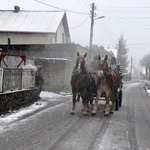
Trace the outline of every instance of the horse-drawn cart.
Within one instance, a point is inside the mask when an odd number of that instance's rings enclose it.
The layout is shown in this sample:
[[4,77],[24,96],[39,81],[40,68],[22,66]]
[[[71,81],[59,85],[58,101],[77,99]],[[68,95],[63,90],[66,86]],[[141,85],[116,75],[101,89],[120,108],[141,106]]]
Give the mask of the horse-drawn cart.
[[[117,96],[115,105],[115,109],[118,110],[120,109],[118,108],[122,106],[122,93],[123,83],[122,83],[117,92]],[[92,85],[91,86],[91,91],[93,92],[89,92],[89,94],[88,99],[91,105],[93,104],[93,102],[96,98],[97,93],[97,89],[96,89],[94,84]],[[105,98],[106,95],[104,91],[99,98],[99,100],[103,100],[104,102]],[[76,97],[76,101],[79,102],[81,97],[80,92],[78,92]],[[98,77],[96,77],[96,74],[94,74],[95,80],[96,78],[95,82],[97,82]]]
[[[91,89],[92,92],[90,96],[89,95],[89,100],[92,105],[94,99],[95,99],[97,94],[97,90],[98,80],[104,80],[102,79],[107,77],[105,77],[99,78],[97,73],[90,73],[90,76],[92,80]],[[117,96],[115,106],[117,111],[119,108],[120,106],[121,108],[122,102],[122,93],[123,83],[121,82],[120,86],[117,90]],[[102,92],[101,97],[100,95],[99,100],[105,100],[106,93],[104,92]]]
[[[114,70],[109,67],[107,60],[108,56],[107,55],[103,58],[101,58],[99,54],[98,59],[98,66],[96,75],[89,74],[86,70],[85,63],[85,58],[87,54],[87,53],[81,56],[79,52],[77,52],[77,57],[75,67],[74,67],[71,79],[72,94],[73,96],[72,101],[72,105],[71,114],[75,114],[76,105],[76,101],[79,101],[81,95],[82,99],[83,113],[84,115],[88,115],[89,105],[89,101],[91,105],[92,104],[93,104],[92,115],[96,115],[97,111],[98,105],[99,100],[103,97],[105,98],[105,106],[104,115],[107,116],[111,113],[114,113],[115,109],[115,107],[117,111],[122,104],[122,94],[121,77],[118,70],[114,69]],[[111,105],[109,106],[110,101],[111,101]]]
[[[115,109],[118,110],[120,109],[118,108],[122,106],[122,85],[119,89],[118,94],[117,92],[117,97],[115,105]],[[106,95],[104,91],[99,98],[99,100],[100,100],[104,101],[105,99],[105,97]],[[97,99],[96,98],[96,94],[94,92],[93,94],[93,100]],[[90,101],[91,103],[91,100]]]

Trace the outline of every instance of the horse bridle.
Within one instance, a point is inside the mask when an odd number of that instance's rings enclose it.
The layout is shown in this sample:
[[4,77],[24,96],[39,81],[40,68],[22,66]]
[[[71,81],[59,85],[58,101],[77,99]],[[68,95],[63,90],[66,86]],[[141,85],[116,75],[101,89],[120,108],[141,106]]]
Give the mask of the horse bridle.
[[83,61],[82,57],[81,59],[79,59],[78,65],[77,65],[75,70],[78,74],[82,74],[83,72],[83,68],[81,68],[81,64]]
[[106,76],[107,75],[109,70],[107,62],[105,60],[101,60],[104,62],[101,63],[100,61],[99,65],[98,74],[101,76]]

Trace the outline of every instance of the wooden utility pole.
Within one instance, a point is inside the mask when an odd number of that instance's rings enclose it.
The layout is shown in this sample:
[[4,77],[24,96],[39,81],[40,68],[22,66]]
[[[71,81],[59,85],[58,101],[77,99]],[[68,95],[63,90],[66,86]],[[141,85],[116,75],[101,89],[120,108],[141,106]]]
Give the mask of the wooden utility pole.
[[90,36],[90,44],[89,48],[90,52],[90,60],[91,62],[92,50],[92,46],[93,38],[93,34],[94,20],[94,11],[96,8],[94,3],[92,3],[91,8],[92,8],[91,13],[91,23]]

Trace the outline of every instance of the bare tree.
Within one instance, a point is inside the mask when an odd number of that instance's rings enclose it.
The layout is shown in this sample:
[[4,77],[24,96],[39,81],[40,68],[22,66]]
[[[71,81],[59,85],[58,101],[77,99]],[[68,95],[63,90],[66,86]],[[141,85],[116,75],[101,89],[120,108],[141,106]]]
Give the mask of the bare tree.
[[140,62],[141,65],[145,67],[145,70],[146,76],[150,76],[150,54],[145,54],[147,55],[144,55]]

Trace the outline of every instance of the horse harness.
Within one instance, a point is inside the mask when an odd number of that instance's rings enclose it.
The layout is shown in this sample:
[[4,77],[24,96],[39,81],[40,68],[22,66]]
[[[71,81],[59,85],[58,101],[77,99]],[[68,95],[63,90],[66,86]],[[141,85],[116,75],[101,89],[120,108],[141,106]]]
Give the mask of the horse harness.
[[103,73],[100,77],[99,75],[99,80],[100,84],[103,84],[107,79],[108,83],[109,83],[113,85],[115,85],[110,87],[114,88],[114,86],[116,86],[114,82],[113,81],[113,77],[115,73],[114,73],[108,65],[106,61],[103,60],[103,64],[99,64],[99,68],[102,68],[98,71],[102,70],[103,72]]

